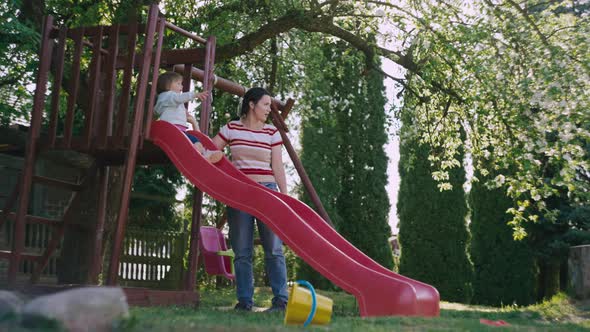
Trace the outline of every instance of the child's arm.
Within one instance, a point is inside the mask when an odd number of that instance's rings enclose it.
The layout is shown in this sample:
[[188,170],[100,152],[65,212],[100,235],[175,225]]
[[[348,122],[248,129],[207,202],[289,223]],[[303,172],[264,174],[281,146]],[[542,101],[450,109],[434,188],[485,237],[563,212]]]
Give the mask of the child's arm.
[[171,99],[173,103],[177,105],[182,104],[189,102],[195,98],[196,96],[195,92],[191,91],[187,91],[189,92],[178,93],[176,92],[172,93]]
[[202,101],[206,100],[209,95],[210,94],[206,91],[198,93],[195,93],[195,98],[197,98],[201,100]]
[[192,115],[188,114],[188,110],[187,113],[187,122],[189,122],[192,126],[194,131],[200,131],[199,126],[196,120]]
[[181,104],[186,103],[192,100],[197,98],[203,101],[204,100],[209,96],[208,92],[204,92],[198,93],[191,91],[187,91],[189,92],[178,93],[174,93],[172,99],[175,104]]

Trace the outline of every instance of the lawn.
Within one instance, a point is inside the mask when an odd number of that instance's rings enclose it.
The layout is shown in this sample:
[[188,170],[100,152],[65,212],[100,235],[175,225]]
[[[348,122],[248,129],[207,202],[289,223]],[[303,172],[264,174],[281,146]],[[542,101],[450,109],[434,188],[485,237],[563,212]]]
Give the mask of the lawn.
[[[307,330],[356,331],[370,332],[375,331],[560,331],[590,331],[590,301],[580,302],[572,301],[561,293],[550,300],[540,304],[524,307],[509,306],[501,308],[474,306],[441,302],[441,316],[437,318],[416,318],[402,317],[370,318],[364,319],[359,317],[355,299],[344,292],[319,292],[335,300],[332,321],[329,325],[307,328]],[[124,323],[120,330],[129,331],[287,331],[302,330],[301,327],[283,325],[283,314],[268,314],[260,312],[244,313],[232,312],[231,307],[234,303],[234,290],[230,289],[208,290],[202,292],[202,303],[199,309],[181,307],[131,308],[131,318]],[[257,288],[254,302],[259,306],[269,306],[271,297],[269,289]],[[487,326],[481,323],[480,319],[495,321],[503,320],[510,326],[500,327]]]
[[[563,294],[559,294],[548,301],[535,305],[524,307],[508,306],[500,308],[441,302],[441,317],[433,318],[399,317],[359,318],[355,298],[343,292],[318,292],[333,299],[334,303],[332,322],[324,326],[312,326],[305,329],[298,326],[284,326],[282,313],[269,314],[261,312],[234,312],[232,308],[234,302],[234,288],[227,288],[218,290],[202,290],[202,302],[200,308],[169,306],[171,307],[130,308],[130,318],[117,323],[113,331],[123,332],[164,331],[213,331],[217,332],[254,331],[360,331],[364,332],[385,331],[590,331],[590,301],[573,301]],[[0,331],[26,332],[31,331],[61,331],[51,323],[33,328],[21,327],[15,319],[5,318],[0,320]],[[269,288],[257,288],[254,300],[259,307],[268,307],[272,296]],[[492,321],[505,321],[509,326],[497,327],[481,324],[480,319]]]

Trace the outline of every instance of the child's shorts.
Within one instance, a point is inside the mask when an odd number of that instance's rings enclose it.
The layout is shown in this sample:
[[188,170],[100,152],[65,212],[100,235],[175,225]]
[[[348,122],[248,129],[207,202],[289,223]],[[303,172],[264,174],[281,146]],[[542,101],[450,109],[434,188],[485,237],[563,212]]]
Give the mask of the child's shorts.
[[185,134],[190,140],[193,144],[199,142],[198,138],[186,132],[185,133]]

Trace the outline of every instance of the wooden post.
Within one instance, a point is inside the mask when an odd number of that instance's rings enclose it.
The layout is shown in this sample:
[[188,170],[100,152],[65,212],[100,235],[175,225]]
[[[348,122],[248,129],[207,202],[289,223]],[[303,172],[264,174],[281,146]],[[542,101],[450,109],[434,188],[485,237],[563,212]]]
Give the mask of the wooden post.
[[132,129],[128,151],[126,156],[123,177],[123,183],[121,203],[117,219],[117,226],[114,238],[107,281],[108,286],[117,284],[120,256],[124,237],[128,214],[130,195],[136,161],[139,140],[141,132],[141,126],[143,122],[143,112],[152,53],[156,22],[158,14],[158,5],[153,3],[150,7],[143,50],[144,57],[142,61],[138,77],[137,91]]
[[59,32],[58,42],[56,54],[56,73],[53,84],[51,104],[51,111],[49,119],[50,121],[48,132],[49,145],[52,149],[55,145],[57,127],[57,122],[59,110],[59,104],[60,94],[63,77],[63,70],[64,66],[66,42],[67,32],[67,28],[61,28]]
[[107,145],[108,137],[112,135],[113,122],[112,119],[114,111],[116,82],[117,78],[116,65],[116,61],[118,54],[119,35],[120,27],[118,24],[111,26],[109,33],[109,53],[107,58],[104,72],[106,82],[105,83],[105,91],[103,112],[99,120],[99,124],[97,143],[98,148],[104,149]]
[[99,109],[97,106],[98,93],[100,89],[101,63],[102,61],[101,46],[103,34],[103,27],[99,27],[98,31],[93,40],[93,48],[90,75],[90,91],[89,106],[86,112],[83,134],[83,146],[87,149],[91,148],[91,144],[95,144],[97,142],[93,142],[96,131],[94,130],[95,124],[94,125],[95,113]]
[[108,182],[110,167],[101,165],[99,169],[99,192],[97,212],[97,218],[94,233],[94,238],[93,249],[91,250],[91,254],[88,274],[87,279],[87,283],[96,285],[98,282],[98,276],[102,268],[102,246],[107,207]]
[[[194,290],[197,275],[199,251],[199,232],[202,222],[202,204],[203,194],[199,189],[195,188],[195,192],[193,198],[193,206],[191,228],[190,233],[189,256],[189,264],[185,282],[184,289],[190,291]],[[207,40],[203,84],[203,90],[209,92],[209,97],[203,102],[200,117],[200,130],[207,136],[209,127],[209,119],[211,111],[212,93],[214,82],[214,77],[213,72],[216,40],[214,36],[210,36]],[[192,69],[185,65],[184,72],[190,77]]]
[[160,18],[158,22],[157,32],[158,36],[153,64],[152,81],[152,85],[150,91],[149,97],[148,112],[146,118],[146,122],[144,126],[144,135],[142,141],[142,143],[144,139],[149,139],[149,135],[151,127],[151,123],[153,118],[153,112],[155,101],[157,89],[157,83],[159,75],[161,53],[166,22],[164,18]]
[[271,114],[273,122],[279,131],[286,149],[293,162],[294,165],[300,177],[309,196],[316,208],[319,215],[333,228],[335,227],[331,220],[320,199],[300,160],[285,131],[286,126],[281,115],[278,111],[278,109],[274,102],[271,105]]
[[49,38],[53,25],[53,16],[46,16],[44,22],[41,43],[40,61],[34,96],[31,123],[28,134],[28,143],[26,147],[25,157],[19,191],[20,197],[16,215],[13,246],[7,276],[8,285],[15,286],[17,274],[21,259],[22,251],[24,250],[25,230],[25,221],[28,209],[36,156],[37,141],[40,131],[41,124],[45,103],[45,94],[47,87],[49,68],[51,62],[52,48],[52,43]]
[[207,40],[206,49],[205,63],[204,67],[203,90],[209,92],[209,98],[203,103],[200,118],[200,129],[203,134],[208,135],[209,129],[209,121],[211,110],[211,106],[213,97],[212,93],[214,82],[214,77],[213,70],[214,66],[215,52],[216,40],[214,36],[209,36]]
[[83,50],[83,45],[84,29],[83,27],[76,31],[73,37],[74,43],[74,51],[72,63],[71,76],[72,76],[70,93],[68,94],[66,116],[64,128],[64,142],[62,147],[66,149],[70,148],[73,132],[75,107],[76,103],[79,85],[80,75],[81,58]]
[[124,145],[124,139],[127,127],[127,114],[129,106],[129,101],[131,94],[131,85],[136,51],[135,51],[137,39],[138,23],[136,22],[130,22],[127,34],[127,50],[125,66],[123,73],[123,79],[121,91],[121,97],[119,101],[119,106],[116,123],[115,122],[116,132],[114,141],[115,146],[120,147]]

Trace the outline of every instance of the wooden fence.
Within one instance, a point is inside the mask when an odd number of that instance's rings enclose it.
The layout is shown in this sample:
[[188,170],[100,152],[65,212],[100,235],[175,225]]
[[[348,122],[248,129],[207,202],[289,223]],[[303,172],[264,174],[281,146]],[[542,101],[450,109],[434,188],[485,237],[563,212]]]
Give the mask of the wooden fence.
[[[183,261],[187,246],[187,233],[153,231],[131,228],[127,230],[119,268],[119,282],[120,286],[143,287],[162,289],[178,289],[185,269]],[[50,226],[42,224],[27,224],[25,234],[25,248],[24,252],[32,254],[42,254],[47,246],[51,237],[52,230]],[[57,261],[60,255],[61,243],[51,258],[47,266],[42,273],[40,282],[46,284],[57,284]],[[0,241],[0,250],[8,250],[12,247],[14,226],[12,221],[7,221],[2,228],[2,241]],[[19,280],[28,280],[34,269],[33,263],[29,261],[21,261],[19,272]],[[5,279],[6,264],[0,264],[0,275]]]
[[186,233],[154,230],[147,230],[135,228],[129,228],[126,233],[123,245],[123,249],[119,266],[119,284],[124,286],[141,287],[164,289],[178,289],[184,273],[184,256],[186,251],[188,240]]

